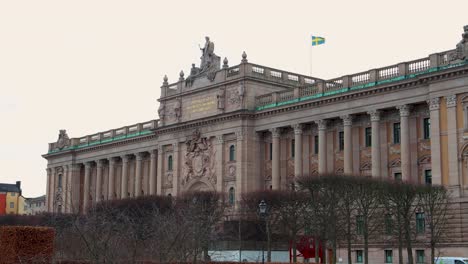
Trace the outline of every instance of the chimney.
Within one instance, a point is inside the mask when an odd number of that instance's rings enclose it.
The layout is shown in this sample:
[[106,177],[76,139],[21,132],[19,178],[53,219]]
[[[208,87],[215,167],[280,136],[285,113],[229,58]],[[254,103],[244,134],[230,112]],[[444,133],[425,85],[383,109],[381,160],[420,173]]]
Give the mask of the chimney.
[[20,197],[22,194],[21,185],[21,181],[16,181],[16,185],[18,189]]

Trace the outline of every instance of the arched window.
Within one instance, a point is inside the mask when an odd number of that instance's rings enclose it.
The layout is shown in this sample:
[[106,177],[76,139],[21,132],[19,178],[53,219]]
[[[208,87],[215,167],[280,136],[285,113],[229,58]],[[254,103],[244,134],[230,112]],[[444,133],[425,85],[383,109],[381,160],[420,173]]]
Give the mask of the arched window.
[[168,158],[168,170],[171,171],[173,170],[173,158],[171,154]]
[[295,141],[293,138],[291,141],[291,148],[290,146],[291,152],[291,157],[294,158],[295,156]]
[[235,191],[233,187],[232,186],[229,190],[228,198],[229,202],[229,203],[231,206],[234,205],[235,199]]
[[58,177],[58,188],[62,188],[62,174],[59,174]]
[[231,145],[229,149],[229,161],[235,161],[235,146],[233,145]]

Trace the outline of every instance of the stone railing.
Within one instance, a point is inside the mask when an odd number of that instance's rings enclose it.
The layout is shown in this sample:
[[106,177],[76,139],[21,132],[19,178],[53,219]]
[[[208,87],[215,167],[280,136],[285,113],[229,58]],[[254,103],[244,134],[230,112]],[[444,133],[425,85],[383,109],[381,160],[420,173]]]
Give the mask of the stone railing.
[[[322,79],[315,78],[308,76],[293,73],[272,68],[246,62],[232,67],[227,67],[217,71],[213,81],[213,84],[240,78],[250,77],[288,86],[292,88],[307,85],[312,85]],[[206,82],[202,82],[201,86],[197,86],[197,79],[188,81],[187,79],[182,78],[176,82],[171,84],[165,83],[161,88],[161,98],[176,96],[181,93],[192,90],[197,88],[206,86]]]
[[[318,80],[312,83],[300,82],[301,86],[288,90],[257,96],[255,101],[257,110],[261,110],[272,107],[331,95],[350,91],[358,89],[369,88],[377,85],[406,79],[415,77],[419,75],[443,69],[467,64],[468,61],[459,61],[451,64],[449,58],[453,50],[449,51],[433,54],[428,57],[398,64],[345,76],[329,80]],[[254,72],[265,75],[267,71],[262,67],[257,67]]]
[[106,131],[93,134],[77,138],[71,138],[69,146],[59,149],[57,147],[57,142],[49,143],[49,153],[89,146],[106,143],[112,142],[118,140],[144,135],[151,133],[151,129],[157,128],[159,120],[152,120],[150,121],[136,124]]

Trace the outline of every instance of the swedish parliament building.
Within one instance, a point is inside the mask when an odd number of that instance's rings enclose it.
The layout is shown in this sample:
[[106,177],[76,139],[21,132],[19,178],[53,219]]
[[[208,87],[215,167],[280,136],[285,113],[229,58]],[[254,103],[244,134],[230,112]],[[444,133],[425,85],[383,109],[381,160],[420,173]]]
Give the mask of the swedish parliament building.
[[47,207],[49,212],[83,212],[86,207],[101,200],[126,198],[153,194],[174,196],[190,190],[214,190],[227,193],[232,200],[238,200],[243,193],[260,189],[290,189],[296,176],[328,173],[361,175],[422,183],[443,184],[450,189],[454,198],[453,242],[448,250],[454,254],[463,254],[468,247],[468,26],[465,26],[461,41],[451,50],[432,54],[424,58],[328,80],[292,73],[251,63],[244,52],[240,64],[231,66],[214,53],[214,45],[207,36],[202,52],[200,67],[193,65],[188,76],[181,72],[178,82],[169,83],[166,76],[161,88],[159,119],[70,139],[65,130],[61,130],[57,142],[49,143],[48,153],[42,156],[47,159]]

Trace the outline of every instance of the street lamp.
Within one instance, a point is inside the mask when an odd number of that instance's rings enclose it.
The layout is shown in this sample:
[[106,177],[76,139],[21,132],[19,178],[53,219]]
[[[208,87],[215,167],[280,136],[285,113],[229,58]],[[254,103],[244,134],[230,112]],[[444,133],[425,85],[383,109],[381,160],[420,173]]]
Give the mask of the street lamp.
[[[266,234],[268,231],[267,216],[268,216],[267,207],[267,205],[265,201],[263,199],[258,206],[259,206],[259,213],[260,217],[265,221]],[[264,243],[262,243],[262,264],[264,264]],[[268,235],[268,234],[265,235],[269,236]]]

